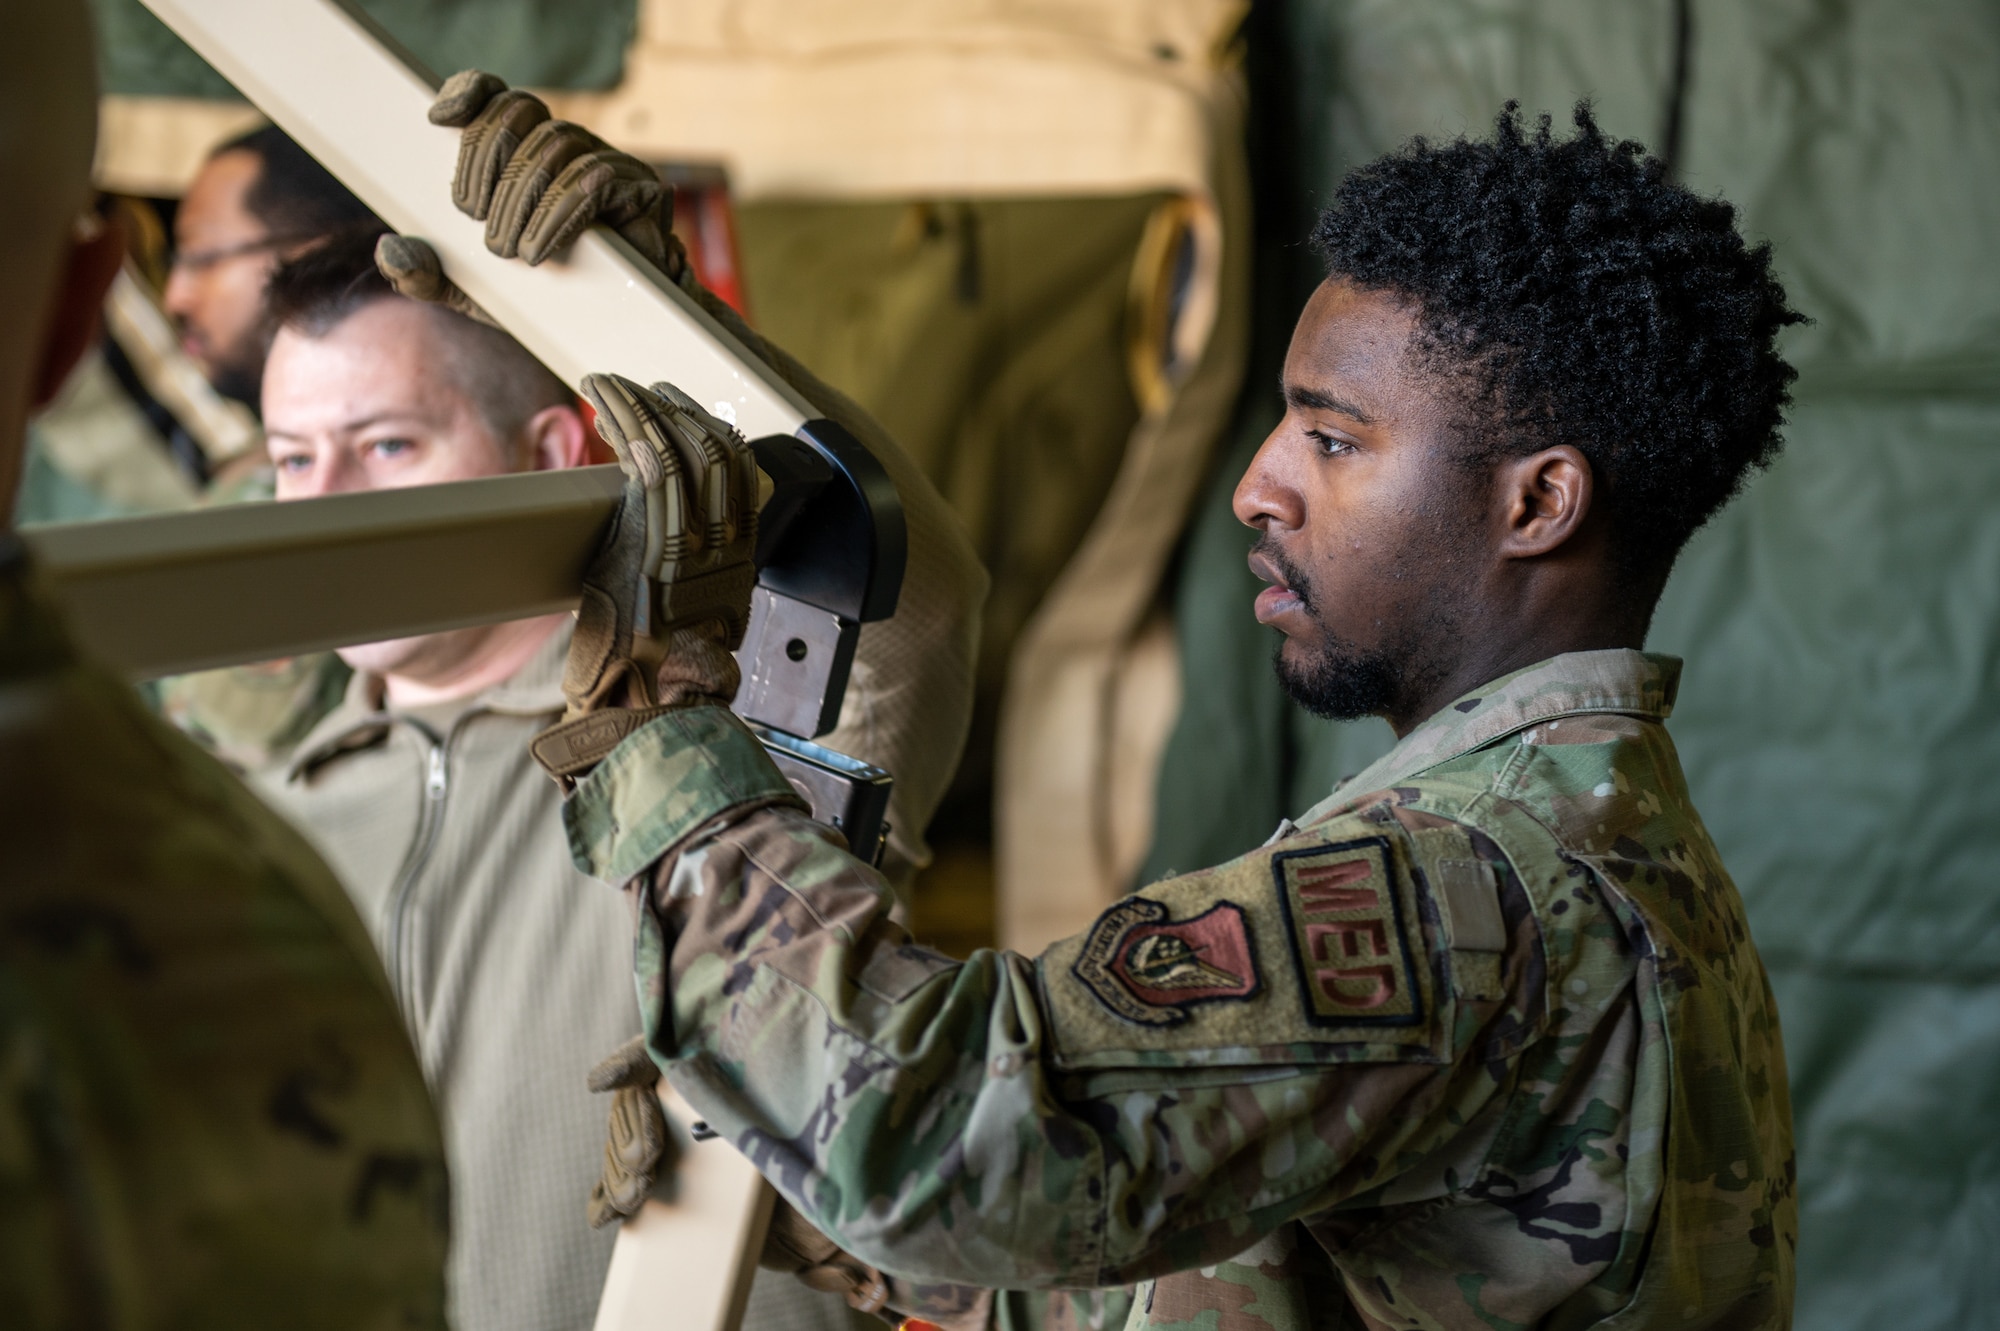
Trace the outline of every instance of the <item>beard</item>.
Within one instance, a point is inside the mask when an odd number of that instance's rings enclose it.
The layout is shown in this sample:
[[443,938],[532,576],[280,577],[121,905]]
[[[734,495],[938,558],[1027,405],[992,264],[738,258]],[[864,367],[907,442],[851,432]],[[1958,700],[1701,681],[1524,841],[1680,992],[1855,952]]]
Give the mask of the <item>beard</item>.
[[218,356],[209,368],[210,386],[220,395],[248,406],[254,412],[260,410],[263,363],[262,348],[251,345],[239,345]]
[[[255,413],[261,410],[261,381],[271,339],[269,331],[260,326],[238,336],[233,343],[215,348],[204,358],[198,354],[195,358],[206,380],[219,395],[246,405]],[[189,337],[190,323],[184,318],[175,320],[176,336]]]
[[1371,716],[1395,716],[1404,712],[1442,673],[1443,661],[1435,648],[1452,632],[1456,619],[1443,596],[1425,596],[1425,610],[1397,617],[1402,627],[1381,644],[1368,648],[1342,637],[1328,628],[1313,594],[1308,574],[1288,559],[1266,535],[1254,547],[1281,573],[1287,586],[1299,599],[1304,612],[1323,630],[1320,644],[1306,660],[1287,659],[1286,648],[1297,640],[1281,641],[1272,662],[1282,688],[1294,703],[1321,720],[1352,721]]

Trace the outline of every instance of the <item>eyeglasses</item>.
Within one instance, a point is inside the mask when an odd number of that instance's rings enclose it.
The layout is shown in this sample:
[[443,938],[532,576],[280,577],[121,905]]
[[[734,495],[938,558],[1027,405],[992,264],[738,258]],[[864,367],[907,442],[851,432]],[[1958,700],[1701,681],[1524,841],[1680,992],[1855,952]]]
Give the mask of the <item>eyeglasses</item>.
[[308,238],[296,236],[269,236],[260,239],[209,250],[175,253],[170,264],[171,268],[195,273],[204,272],[232,259],[274,250],[297,243]]

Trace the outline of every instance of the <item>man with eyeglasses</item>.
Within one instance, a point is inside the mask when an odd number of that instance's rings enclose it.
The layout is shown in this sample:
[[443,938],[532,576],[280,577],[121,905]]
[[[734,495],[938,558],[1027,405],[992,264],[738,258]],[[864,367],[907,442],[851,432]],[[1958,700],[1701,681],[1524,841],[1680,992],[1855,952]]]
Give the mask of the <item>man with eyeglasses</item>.
[[179,334],[181,347],[222,395],[257,407],[270,334],[263,322],[265,284],[281,263],[305,253],[332,236],[352,230],[380,230],[380,224],[360,201],[276,127],[266,126],[225,142],[211,155],[183,197],[174,219],[175,253],[163,303]]
[[[174,256],[162,303],[176,327],[181,351],[194,361],[217,392],[259,410],[264,366],[274,331],[265,317],[266,288],[278,267],[340,236],[373,234],[383,227],[364,204],[277,127],[267,125],[225,142],[212,153],[181,200],[173,220]],[[180,677],[160,685],[159,705],[171,720],[239,770],[258,770],[278,760],[341,698],[349,673],[334,654],[320,653],[281,662]],[[261,468],[216,480],[208,492],[211,502],[270,497],[269,470]]]

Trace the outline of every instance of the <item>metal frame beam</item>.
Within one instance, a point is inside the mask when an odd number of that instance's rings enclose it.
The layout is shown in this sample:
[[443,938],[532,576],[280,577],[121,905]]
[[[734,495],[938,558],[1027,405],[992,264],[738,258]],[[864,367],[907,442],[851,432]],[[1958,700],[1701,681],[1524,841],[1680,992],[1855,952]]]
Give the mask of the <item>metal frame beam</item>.
[[254,503],[118,520],[29,527],[22,532],[77,637],[95,658],[141,679],[565,610],[577,605],[581,570],[619,500],[623,474],[612,465],[284,503]]

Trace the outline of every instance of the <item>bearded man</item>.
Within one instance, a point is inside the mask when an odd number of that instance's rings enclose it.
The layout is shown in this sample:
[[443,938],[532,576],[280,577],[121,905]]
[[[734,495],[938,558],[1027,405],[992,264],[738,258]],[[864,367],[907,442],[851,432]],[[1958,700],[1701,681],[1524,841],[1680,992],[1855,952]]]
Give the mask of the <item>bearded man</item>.
[[[1286,412],[1239,482],[1234,509],[1256,535],[1257,617],[1285,635],[1277,666],[1297,700],[1326,716],[1386,716],[1400,744],[1238,860],[1150,885],[1036,958],[984,951],[959,962],[910,945],[880,877],[816,824],[728,708],[741,606],[708,607],[660,641],[580,625],[573,668],[591,673],[661,658],[659,697],[672,704],[576,781],[563,811],[579,866],[637,899],[637,972],[649,1052],[683,1096],[848,1257],[887,1276],[888,1304],[951,1325],[978,1325],[986,1298],[938,1289],[1141,1285],[1128,1327],[1787,1327],[1797,1222],[1790,1116],[1776,1010],[1734,886],[1693,807],[1665,726],[1682,663],[1642,651],[1650,617],[1681,546],[1776,451],[1792,374],[1775,347],[1792,314],[1763,248],[1745,244],[1727,204],[1689,193],[1636,145],[1607,140],[1580,106],[1572,138],[1525,127],[1510,106],[1490,140],[1415,143],[1350,175],[1314,232],[1328,274],[1299,319],[1282,376]],[[624,458],[686,450],[686,420],[641,388],[599,378],[600,423]],[[687,512],[723,499],[651,460]],[[704,547],[696,572],[746,558],[740,541]],[[621,705],[611,688],[577,711]]]

